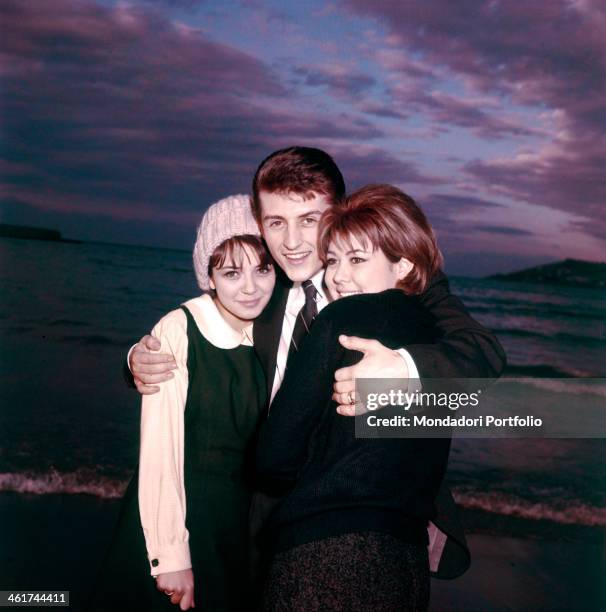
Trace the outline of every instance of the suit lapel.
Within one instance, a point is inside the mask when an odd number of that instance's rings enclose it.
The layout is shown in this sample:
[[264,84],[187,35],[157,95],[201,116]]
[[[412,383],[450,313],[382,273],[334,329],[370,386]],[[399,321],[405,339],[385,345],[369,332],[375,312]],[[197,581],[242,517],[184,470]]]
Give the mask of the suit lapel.
[[276,366],[278,349],[289,291],[292,283],[282,272],[278,271],[274,290],[269,302],[261,314],[255,321],[253,327],[253,339],[256,350],[266,375],[268,398],[271,393]]

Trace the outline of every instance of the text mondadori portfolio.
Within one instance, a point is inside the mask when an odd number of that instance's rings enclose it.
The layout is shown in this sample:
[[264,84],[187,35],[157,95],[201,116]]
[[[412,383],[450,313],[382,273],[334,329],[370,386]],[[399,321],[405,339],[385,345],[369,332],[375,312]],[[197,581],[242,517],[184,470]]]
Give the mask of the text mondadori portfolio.
[[474,417],[468,417],[464,416],[456,417],[451,416],[441,417],[430,417],[422,415],[416,415],[406,416],[400,415],[384,418],[373,414],[367,417],[367,425],[373,427],[469,427],[477,428],[486,427],[542,427],[542,420],[532,416],[524,416],[496,417],[489,415]]

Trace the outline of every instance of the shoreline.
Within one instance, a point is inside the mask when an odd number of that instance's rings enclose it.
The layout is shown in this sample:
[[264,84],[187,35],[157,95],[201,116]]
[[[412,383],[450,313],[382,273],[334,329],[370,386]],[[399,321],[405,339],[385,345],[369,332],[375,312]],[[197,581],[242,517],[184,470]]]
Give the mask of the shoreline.
[[[606,609],[606,529],[502,517],[477,510],[462,510],[472,556],[472,565],[466,574],[454,581],[432,580],[430,611],[454,610],[502,612],[515,610],[552,611],[591,610]],[[1,492],[0,497],[0,514],[4,530],[0,552],[2,579],[1,590],[70,590],[70,610],[81,610],[85,596],[90,589],[111,539],[120,504],[120,499],[102,499],[87,495],[48,494],[42,495]],[[499,533],[506,520],[508,533]]]

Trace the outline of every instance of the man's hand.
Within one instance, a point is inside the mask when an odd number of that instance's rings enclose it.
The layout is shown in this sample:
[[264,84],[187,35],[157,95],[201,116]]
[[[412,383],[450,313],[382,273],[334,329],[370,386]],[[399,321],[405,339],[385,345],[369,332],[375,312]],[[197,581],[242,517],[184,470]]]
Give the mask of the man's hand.
[[162,353],[156,353],[161,349],[161,344],[159,340],[149,335],[145,335],[139,342],[132,351],[130,355],[129,364],[130,369],[133,375],[135,385],[140,394],[152,394],[156,393],[161,389],[156,384],[169,380],[175,375],[170,371],[177,367],[174,357],[170,354]]
[[[362,352],[365,356],[356,364],[336,371],[332,399],[339,404],[336,411],[343,416],[355,416],[356,412],[355,383],[355,378],[408,378],[409,373],[406,362],[396,351],[389,349],[376,340],[340,335],[339,340],[340,344],[347,349]],[[360,413],[360,405],[357,412]]]
[[172,604],[179,604],[180,610],[187,610],[195,607],[194,598],[194,578],[192,569],[178,571],[159,574],[156,579],[156,585],[157,589],[169,597]]

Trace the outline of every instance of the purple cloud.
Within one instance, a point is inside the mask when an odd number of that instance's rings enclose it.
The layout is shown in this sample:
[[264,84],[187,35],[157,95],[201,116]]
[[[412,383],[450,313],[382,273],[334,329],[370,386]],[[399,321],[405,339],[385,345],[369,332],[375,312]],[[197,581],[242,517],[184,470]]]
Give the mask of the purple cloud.
[[387,73],[386,84],[386,94],[389,102],[381,105],[385,108],[397,109],[406,108],[409,115],[413,112],[428,116],[442,127],[456,126],[470,129],[479,136],[488,139],[498,139],[507,136],[526,136],[536,132],[513,120],[499,115],[504,114],[500,106],[494,98],[478,97],[460,97],[440,91],[440,71],[426,59],[410,59],[402,49],[393,48],[397,41],[391,41],[391,48],[376,49],[376,42],[365,53],[366,57],[376,62]]
[[[248,190],[256,165],[273,149],[294,144],[320,145],[319,136],[331,152],[331,142],[341,143],[336,152],[354,150],[356,141],[364,142],[366,155],[346,157],[365,165],[367,183],[375,173],[414,175],[414,169],[385,153],[368,149],[368,142],[383,135],[377,127],[357,114],[298,111],[294,93],[283,85],[271,67],[251,55],[212,40],[196,29],[173,23],[156,10],[121,4],[109,8],[86,0],[60,0],[42,4],[15,0],[2,3],[0,8],[4,34],[0,49],[6,61],[3,70],[3,104],[5,145],[2,151],[2,193],[14,216],[19,214],[15,203],[54,213],[60,228],[67,215],[81,215],[82,228],[88,230],[86,214],[152,223],[156,219],[158,234],[164,241],[162,223],[191,224],[208,203],[229,193]],[[365,168],[351,163],[360,178]]]
[[504,226],[488,225],[474,225],[474,230],[487,233],[494,234],[504,235],[509,236],[531,236],[534,234],[532,232],[522,229]]
[[604,211],[606,199],[606,138],[601,133],[592,137],[581,139],[578,135],[574,137],[574,141],[557,139],[551,146],[536,154],[526,154],[510,159],[475,161],[465,165],[464,170],[472,177],[494,192],[533,204],[540,204],[584,217],[576,223],[579,228],[601,239],[606,235],[606,218]]
[[490,2],[479,7],[475,2],[451,2],[447,0],[434,0],[420,4],[414,0],[387,0],[379,3],[368,0],[344,0],[344,4],[357,13],[378,18],[386,23],[401,46],[414,53],[419,53],[434,66],[447,66],[455,73],[468,76],[483,91],[505,93],[524,103],[555,102],[551,105],[558,108],[563,100],[581,101],[585,92],[604,87],[604,58],[606,43],[602,35],[606,14],[603,3],[597,0],[572,3],[561,0],[547,3],[539,0],[520,3]]
[[441,178],[423,173],[415,163],[404,161],[390,155],[378,148],[366,146],[346,147],[333,145],[329,150],[334,154],[343,173],[347,178],[349,189],[353,190],[367,183],[393,183],[401,185],[413,184],[422,185],[436,185],[445,182]]
[[[504,159],[478,161],[467,164],[464,169],[485,190],[514,199],[576,213],[585,218],[584,227],[595,235],[606,235],[603,210],[606,199],[605,159],[606,138],[606,6],[600,0],[566,1],[489,2],[483,4],[442,0],[421,3],[411,0],[372,2],[368,0],[344,0],[343,5],[356,14],[375,18],[388,25],[391,47],[388,57],[412,55],[446,74],[463,80],[470,90],[550,113],[558,135],[537,152]],[[396,85],[394,91],[403,101],[411,98],[438,120],[478,130],[484,136],[504,134],[525,135],[525,129],[481,109],[474,110],[466,101],[418,92],[421,88]],[[434,85],[435,77],[431,74],[420,77],[425,86]]]
[[498,111],[489,113],[483,110],[478,102],[457,97],[437,91],[426,93],[419,91],[403,96],[407,103],[420,110],[428,113],[431,117],[442,125],[467,128],[481,137],[488,139],[497,139],[508,135],[523,136],[531,135],[533,131],[510,120],[503,119],[497,116]]
[[363,113],[389,119],[405,120],[410,117],[410,112],[405,112],[396,107],[396,105],[392,103],[385,103],[369,100],[357,104],[358,110]]
[[494,208],[502,208],[501,204],[480,198],[471,196],[464,196],[440,193],[431,193],[425,199],[425,205],[432,207],[435,210],[450,214],[458,212],[462,210],[472,210],[476,211]]
[[477,236],[478,230],[477,222],[469,219],[485,218],[490,215],[491,211],[503,209],[503,205],[496,202],[473,196],[464,196],[446,193],[429,193],[426,197],[419,198],[418,202],[434,228],[438,236],[441,248],[451,251],[460,251],[464,239],[465,247],[470,246]]
[[446,271],[450,274],[461,274],[475,276],[482,276],[496,272],[507,272],[556,259],[540,253],[540,249],[533,250],[529,245],[538,243],[536,234],[530,230],[490,222],[493,217],[502,218],[509,208],[501,203],[479,197],[436,192],[415,198],[425,213],[436,234],[439,246],[444,256]]
[[314,87],[325,86],[330,90],[332,94],[338,97],[343,97],[348,100],[355,99],[363,92],[372,87],[376,82],[375,78],[368,75],[343,64],[334,63],[323,66],[301,66],[294,68],[293,72],[298,77],[302,78],[303,82],[308,86]]

